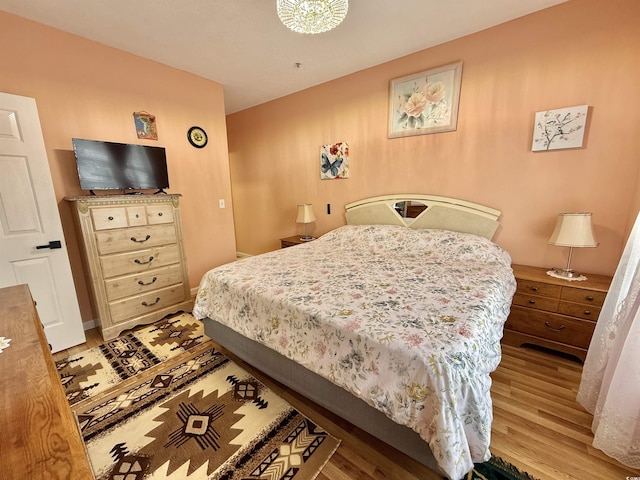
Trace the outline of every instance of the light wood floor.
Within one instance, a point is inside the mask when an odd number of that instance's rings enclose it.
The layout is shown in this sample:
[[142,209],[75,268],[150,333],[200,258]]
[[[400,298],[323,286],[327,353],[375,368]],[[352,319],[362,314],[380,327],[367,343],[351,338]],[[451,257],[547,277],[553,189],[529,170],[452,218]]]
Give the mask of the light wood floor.
[[[494,418],[491,449],[493,454],[499,456],[541,480],[624,480],[628,477],[640,477],[640,470],[633,470],[608,457],[591,446],[593,437],[590,429],[592,418],[575,400],[582,368],[577,362],[536,350],[504,346],[501,364],[493,375],[492,397],[494,404]],[[441,476],[384,444],[320,407],[274,382],[221,348],[231,358],[260,379],[303,413],[342,440],[341,445],[319,476],[317,480],[442,480]],[[87,331],[87,343],[53,355],[56,360],[99,344],[102,340],[96,329]]]

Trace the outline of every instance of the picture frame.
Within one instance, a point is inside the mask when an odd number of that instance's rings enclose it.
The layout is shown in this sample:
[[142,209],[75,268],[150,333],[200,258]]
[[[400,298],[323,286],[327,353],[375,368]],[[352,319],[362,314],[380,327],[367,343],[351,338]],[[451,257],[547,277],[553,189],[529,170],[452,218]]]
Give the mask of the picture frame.
[[561,149],[581,148],[583,145],[589,106],[587,105],[576,106],[537,112],[535,116],[532,144],[532,151],[545,151]]
[[457,130],[457,123],[462,73],[462,61],[453,63],[391,80],[389,94],[389,115],[388,138],[398,138],[416,135],[439,133]]
[[145,111],[140,111],[138,112],[133,112],[134,122],[138,139],[158,140],[157,125],[155,116]]

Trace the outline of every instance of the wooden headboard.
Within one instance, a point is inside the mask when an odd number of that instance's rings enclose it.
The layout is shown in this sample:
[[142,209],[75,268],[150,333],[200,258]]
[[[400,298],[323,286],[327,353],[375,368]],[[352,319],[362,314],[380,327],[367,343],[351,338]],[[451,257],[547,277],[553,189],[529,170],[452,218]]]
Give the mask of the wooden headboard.
[[[351,225],[360,225],[383,224],[398,225],[418,229],[432,228],[471,233],[491,239],[499,225],[498,219],[502,213],[498,210],[478,204],[461,200],[445,197],[415,194],[400,194],[374,197],[368,198],[345,205],[347,223]],[[413,210],[413,214],[408,212]]]

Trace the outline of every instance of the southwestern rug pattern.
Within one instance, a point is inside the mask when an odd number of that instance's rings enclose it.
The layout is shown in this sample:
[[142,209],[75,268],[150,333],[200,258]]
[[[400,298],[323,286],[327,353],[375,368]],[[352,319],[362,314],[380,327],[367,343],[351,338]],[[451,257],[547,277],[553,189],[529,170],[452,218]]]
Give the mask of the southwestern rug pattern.
[[134,332],[130,332],[98,346],[55,363],[67,396],[67,400],[72,406],[144,371],[151,367],[188,350],[208,340],[204,333],[203,324],[188,314],[180,314],[155,323]]
[[96,395],[95,388],[87,397],[73,405],[92,466],[97,480],[185,479],[194,480],[313,480],[339,446],[340,441],[326,432],[216,349],[205,336],[202,342],[159,363],[145,368]]

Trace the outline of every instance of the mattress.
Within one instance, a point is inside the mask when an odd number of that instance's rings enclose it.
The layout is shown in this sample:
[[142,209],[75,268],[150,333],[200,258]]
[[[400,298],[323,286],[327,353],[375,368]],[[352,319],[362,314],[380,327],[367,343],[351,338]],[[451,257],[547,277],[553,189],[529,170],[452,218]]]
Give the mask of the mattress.
[[398,423],[414,430],[429,446],[440,468],[451,478],[460,478],[476,463],[488,460],[492,417],[490,373],[497,367],[501,356],[500,341],[515,289],[510,256],[490,240],[475,235],[441,230],[415,230],[400,226],[342,226],[309,243],[243,259],[211,270],[202,279],[193,312],[196,318],[210,318],[270,348],[350,392]]

